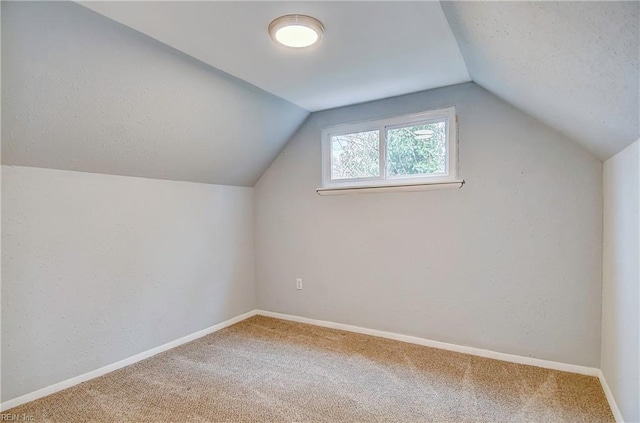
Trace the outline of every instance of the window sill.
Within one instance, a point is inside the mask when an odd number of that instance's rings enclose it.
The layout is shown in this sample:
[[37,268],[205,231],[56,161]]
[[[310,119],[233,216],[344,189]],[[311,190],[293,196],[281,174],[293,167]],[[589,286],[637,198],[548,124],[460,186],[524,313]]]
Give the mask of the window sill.
[[337,195],[356,194],[382,193],[385,192],[409,192],[448,189],[460,189],[465,183],[464,179],[459,181],[438,183],[401,184],[403,185],[369,186],[347,187],[317,188],[316,191],[321,196]]

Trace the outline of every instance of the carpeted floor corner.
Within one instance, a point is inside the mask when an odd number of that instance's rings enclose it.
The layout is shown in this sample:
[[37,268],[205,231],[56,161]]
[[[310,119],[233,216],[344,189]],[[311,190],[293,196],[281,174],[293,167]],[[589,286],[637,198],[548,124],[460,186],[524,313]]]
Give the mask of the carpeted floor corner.
[[597,378],[499,361],[368,336],[257,316],[220,331],[135,364],[52,395],[9,410],[4,413],[32,415],[35,422],[369,422],[600,422],[615,422]]

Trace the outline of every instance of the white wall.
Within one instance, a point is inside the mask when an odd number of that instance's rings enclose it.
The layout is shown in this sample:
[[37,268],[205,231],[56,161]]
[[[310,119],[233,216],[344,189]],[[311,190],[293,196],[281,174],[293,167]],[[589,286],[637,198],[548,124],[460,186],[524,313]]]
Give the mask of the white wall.
[[640,422],[640,249],[639,245],[640,231],[640,140],[608,160],[604,164],[604,229],[602,338],[601,368],[623,418],[628,422]]
[[[255,186],[256,266],[259,308],[389,331],[514,354],[596,367],[600,364],[601,270],[602,256],[602,163],[582,148],[471,83],[313,114],[296,134]],[[319,197],[314,190],[321,184],[320,131],[324,126],[425,110],[455,105],[459,116],[460,171],[467,184],[459,190]],[[295,290],[295,277],[304,279],[304,291]]]
[[252,208],[252,188],[244,188],[31,168],[2,166],[2,397],[5,401],[98,368],[189,334],[255,308]]

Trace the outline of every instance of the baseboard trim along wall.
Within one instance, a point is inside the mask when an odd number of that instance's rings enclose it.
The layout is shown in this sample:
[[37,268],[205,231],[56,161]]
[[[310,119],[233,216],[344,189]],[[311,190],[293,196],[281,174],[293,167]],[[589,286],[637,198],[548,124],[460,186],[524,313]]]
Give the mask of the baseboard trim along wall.
[[357,333],[411,343],[441,349],[509,362],[591,376],[598,378],[600,382],[615,419],[619,423],[625,423],[616,402],[603,374],[601,369],[546,360],[498,352],[442,342],[428,339],[371,329],[339,323],[262,310],[256,310],[257,315],[275,318]]
[[624,423],[624,420],[613,395],[602,371],[600,369],[598,376],[599,379],[607,400],[617,423]]
[[254,316],[258,315],[362,334],[462,353],[499,360],[591,376],[598,377],[617,422],[623,422],[620,412],[603,374],[600,369],[509,354],[448,343],[422,338],[345,324],[262,310],[252,310],[202,330],[103,367],[4,402],[0,406],[0,411],[4,411],[17,406],[46,396],[122,368],[217,331]]
[[552,361],[498,352],[442,342],[428,339],[371,329],[339,323],[314,319],[291,315],[261,310],[257,310],[258,315],[314,325],[384,338],[415,344],[493,359],[574,373],[591,376],[599,377],[601,369]]
[[151,349],[100,368],[49,386],[38,390],[4,402],[0,406],[0,411],[4,411],[20,405],[52,394],[98,377],[148,358],[160,353],[220,330],[246,319],[256,315],[256,310],[252,310],[204,329]]

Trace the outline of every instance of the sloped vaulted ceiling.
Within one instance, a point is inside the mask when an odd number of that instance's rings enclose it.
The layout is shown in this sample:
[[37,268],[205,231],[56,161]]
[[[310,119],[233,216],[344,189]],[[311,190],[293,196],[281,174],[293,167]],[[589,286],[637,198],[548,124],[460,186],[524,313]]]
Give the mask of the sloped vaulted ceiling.
[[[312,111],[339,106],[472,80],[490,91],[577,141],[601,159],[606,159],[639,138],[639,2],[571,2],[523,1],[513,2],[461,1],[383,2],[222,2],[192,3],[191,2],[86,2],[86,6]],[[325,22],[328,33],[319,48],[307,55],[290,55],[278,50],[263,34],[269,20],[283,13],[311,13]]]
[[[462,56],[439,3],[432,1],[241,1],[108,1],[87,1],[80,4],[115,20],[304,108],[312,112],[470,81]],[[266,33],[269,23],[279,16],[295,13],[314,16],[324,24],[326,32],[322,42],[310,49],[294,50],[275,45]]]
[[[310,111],[314,111],[459,83],[471,80],[576,140],[603,160],[639,138],[639,2],[170,2],[146,1],[138,2],[70,2],[2,2],[2,163],[8,164],[233,185],[252,186]],[[274,45],[265,33],[269,20],[286,13],[307,13],[322,19],[327,31],[322,43],[309,51],[293,52]]]
[[101,16],[75,3],[63,2],[2,2],[2,163],[6,164],[241,186],[252,186],[309,113],[305,110],[243,81],[213,68],[135,31]]
[[639,138],[639,43],[640,1],[627,2],[442,2],[442,6],[458,42],[471,77],[476,83],[562,132],[583,145],[601,159],[608,158]]

